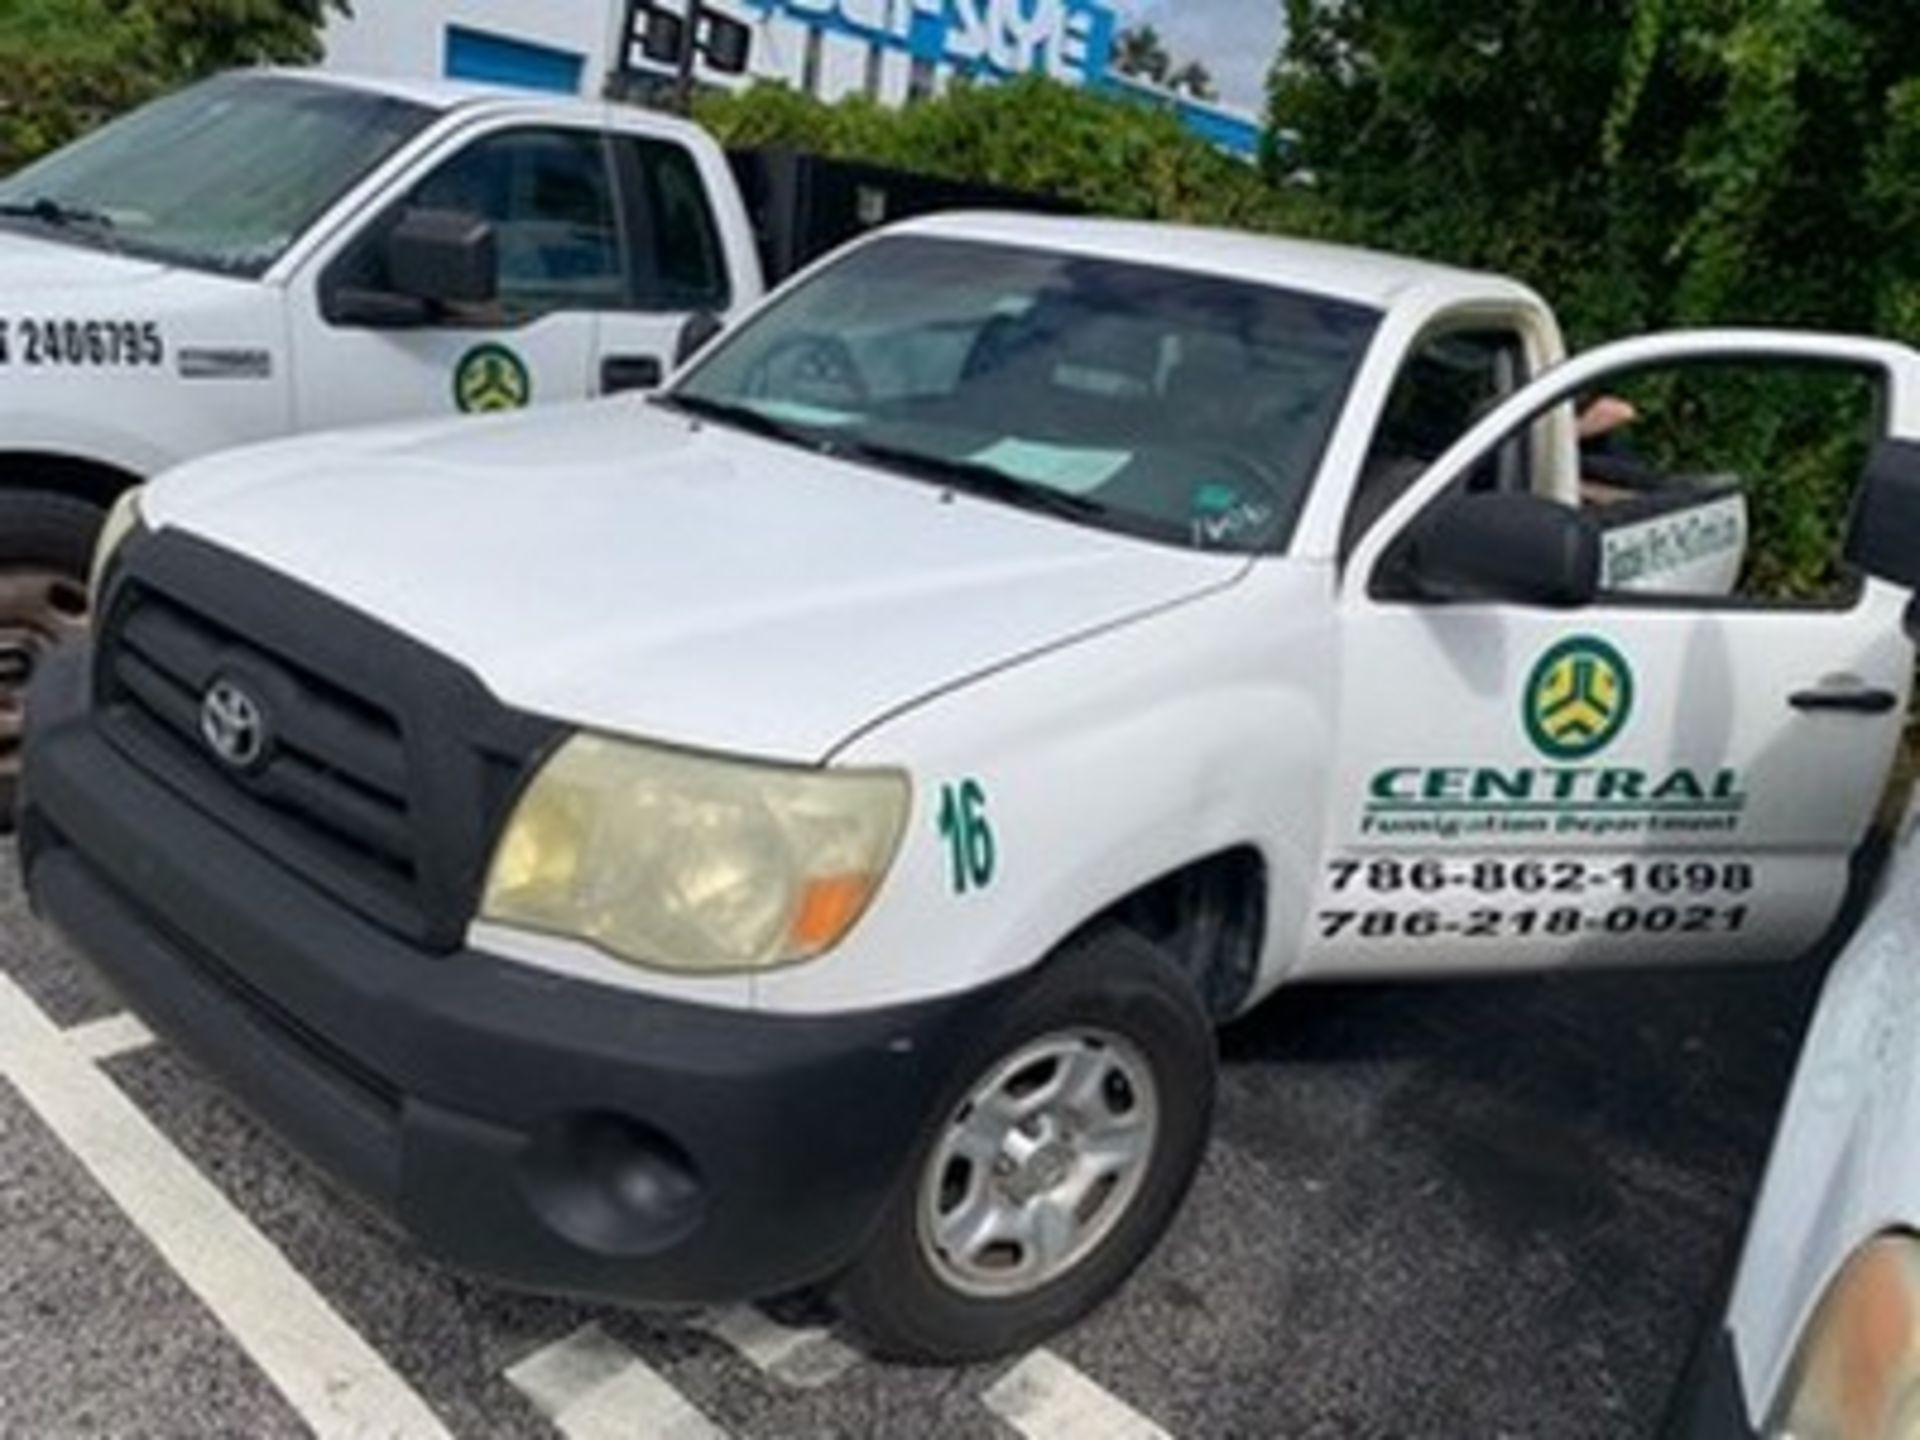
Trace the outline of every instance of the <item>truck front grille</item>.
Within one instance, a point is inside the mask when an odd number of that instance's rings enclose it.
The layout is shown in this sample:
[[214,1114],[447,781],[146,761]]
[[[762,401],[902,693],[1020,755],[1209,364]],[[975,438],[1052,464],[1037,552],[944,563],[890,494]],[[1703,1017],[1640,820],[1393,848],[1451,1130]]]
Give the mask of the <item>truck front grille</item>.
[[[129,545],[102,609],[95,676],[95,710],[105,734],[133,760],[248,841],[362,914],[414,942],[442,951],[457,946],[473,913],[491,844],[507,806],[559,728],[501,706],[469,672],[431,650],[318,593],[201,542],[167,532]],[[223,755],[207,734],[208,696],[240,697],[259,725],[242,728],[260,744],[257,755]]]

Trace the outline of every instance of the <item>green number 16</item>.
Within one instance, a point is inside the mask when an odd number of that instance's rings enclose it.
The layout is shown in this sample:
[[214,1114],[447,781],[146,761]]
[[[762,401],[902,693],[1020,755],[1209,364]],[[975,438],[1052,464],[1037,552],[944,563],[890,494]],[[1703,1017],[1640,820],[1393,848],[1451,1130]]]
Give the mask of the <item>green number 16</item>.
[[949,849],[952,887],[957,894],[986,888],[993,879],[996,861],[995,842],[991,826],[985,815],[986,797],[983,787],[975,780],[970,779],[956,785],[950,784],[943,788],[938,821],[940,832]]

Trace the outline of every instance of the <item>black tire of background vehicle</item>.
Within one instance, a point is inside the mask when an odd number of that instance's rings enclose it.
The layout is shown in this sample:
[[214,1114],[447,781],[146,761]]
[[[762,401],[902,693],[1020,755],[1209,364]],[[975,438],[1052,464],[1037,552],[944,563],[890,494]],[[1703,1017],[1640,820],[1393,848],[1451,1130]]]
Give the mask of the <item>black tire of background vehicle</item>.
[[[17,642],[33,651],[84,617],[85,587],[94,544],[105,514],[98,506],[52,491],[0,489],[0,651]],[[18,775],[19,751],[17,733],[19,704],[24,687],[0,674],[0,833],[11,832]],[[38,589],[42,579],[51,580],[53,612],[20,591],[30,578]],[[76,596],[81,602],[78,614],[72,611]],[[10,658],[0,653],[0,664]]]
[[[1174,1218],[1194,1178],[1209,1138],[1217,1074],[1215,1031],[1193,986],[1172,957],[1131,930],[1113,924],[1071,939],[1006,1005],[954,1076],[862,1257],[836,1282],[835,1297],[841,1310],[880,1357],[913,1362],[965,1363],[1021,1351],[1081,1318],[1110,1296],[1153,1249]],[[1112,1230],[1074,1266],[1043,1287],[1015,1298],[977,1298],[948,1284],[927,1260],[918,1233],[922,1176],[956,1111],[976,1084],[1025,1044],[1051,1033],[1080,1027],[1100,1029],[1132,1043],[1148,1063],[1157,1092],[1158,1135],[1143,1182]]]

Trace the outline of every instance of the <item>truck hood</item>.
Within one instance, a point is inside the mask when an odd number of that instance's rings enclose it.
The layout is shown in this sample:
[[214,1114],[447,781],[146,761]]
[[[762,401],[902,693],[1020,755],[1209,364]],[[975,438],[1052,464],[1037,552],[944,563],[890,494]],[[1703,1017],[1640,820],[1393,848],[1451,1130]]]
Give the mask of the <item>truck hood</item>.
[[1911,811],[1867,913],[1830,971],[1806,1038],[1737,1272],[1727,1316],[1749,1413],[1757,1423],[1776,1401],[1807,1321],[1844,1264],[1860,1246],[1887,1230],[1920,1231],[1920,806]]
[[155,528],[178,527],[300,580],[465,663],[506,703],[576,724],[704,748],[808,762],[824,759],[852,732],[918,699],[1065,642],[1232,582],[1247,569],[1244,557],[1200,554],[1099,532],[711,425],[699,425],[636,401],[550,408],[511,418],[344,434],[232,453],[177,470],[150,487],[145,514]]
[[166,274],[168,267],[152,261],[131,258],[83,246],[42,239],[15,229],[0,228],[0,296],[14,297],[31,304],[34,315],[58,314],[58,291],[140,283]]

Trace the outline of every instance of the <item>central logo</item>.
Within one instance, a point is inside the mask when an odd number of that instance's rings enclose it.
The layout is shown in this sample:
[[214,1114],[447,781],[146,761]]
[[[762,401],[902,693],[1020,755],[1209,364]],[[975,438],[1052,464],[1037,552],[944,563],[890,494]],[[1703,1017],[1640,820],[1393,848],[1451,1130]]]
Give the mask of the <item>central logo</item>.
[[1544,654],[1531,673],[1523,698],[1524,724],[1533,743],[1548,759],[1570,761],[1592,756],[1610,743],[1627,723],[1633,702],[1633,680],[1627,660],[1611,644],[1594,637],[1576,637],[1556,644]]
[[253,696],[232,680],[220,679],[208,688],[202,700],[199,721],[201,736],[217,758],[234,769],[245,770],[256,764],[265,754],[270,739],[265,711]]
[[491,343],[474,347],[461,358],[454,376],[454,398],[462,413],[493,413],[525,408],[532,400],[532,380],[526,364],[514,351],[502,345]]

